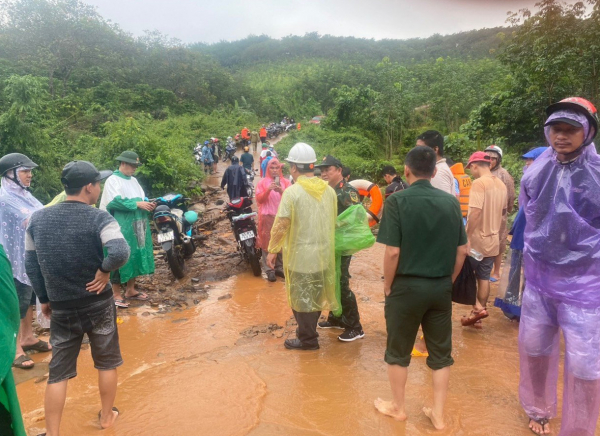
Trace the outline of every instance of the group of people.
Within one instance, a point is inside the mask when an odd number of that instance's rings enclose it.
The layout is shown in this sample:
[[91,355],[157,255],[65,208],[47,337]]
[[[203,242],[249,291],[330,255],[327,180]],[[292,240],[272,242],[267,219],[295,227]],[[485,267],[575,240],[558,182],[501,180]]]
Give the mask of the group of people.
[[[117,386],[117,367],[122,364],[116,321],[116,305],[130,298],[147,299],[146,295],[135,290],[134,277],[153,272],[148,215],[154,208],[133,176],[141,161],[131,150],[118,156],[119,168],[114,172],[97,170],[90,162],[74,161],[63,168],[64,200],[45,208],[27,191],[36,164],[24,155],[14,153],[0,158],[0,245],[0,281],[3,293],[2,333],[7,335],[14,366],[26,367],[25,346],[52,352],[45,404],[47,436],[58,435],[69,379],[75,377],[78,351],[84,334],[88,335],[99,380],[102,408],[98,415],[102,429],[112,426],[120,413],[114,405]],[[596,288],[600,275],[600,159],[593,143],[599,127],[596,109],[588,100],[571,97],[548,107],[544,130],[549,147],[535,149],[523,156],[528,165],[521,182],[520,209],[513,231],[524,268],[525,285],[522,294],[519,335],[520,369],[519,397],[534,434],[550,434],[550,419],[556,416],[560,330],[566,341],[561,436],[594,436],[600,408],[600,298]],[[500,273],[494,267],[504,250],[507,216],[514,205],[514,182],[501,166],[503,151],[495,145],[471,155],[466,166],[475,180],[467,176],[461,163],[450,165],[444,155],[442,134],[429,130],[418,137],[416,146],[405,156],[404,180],[392,166],[383,169],[388,186],[377,241],[385,246],[383,261],[383,285],[387,342],[384,357],[392,390],[392,401],[375,400],[377,410],[398,420],[406,420],[405,389],[416,337],[421,327],[427,352],[426,364],[432,369],[433,407],[422,409],[436,429],[444,429],[444,408],[452,364],[452,284],[466,266],[477,276],[477,297],[471,313],[460,321],[464,327],[479,327],[486,317],[491,278]],[[352,254],[374,242],[358,191],[348,184],[341,161],[328,155],[319,164],[313,147],[298,142],[286,157],[292,181],[283,177],[281,160],[270,155],[257,188],[259,247],[263,249],[268,280],[283,276],[289,304],[297,324],[296,337],[285,339],[284,346],[292,350],[318,350],[318,328],[344,329],[337,339],[348,343],[364,337],[357,302],[348,280]],[[21,320],[30,312],[34,293],[40,301],[43,313],[51,317],[50,344],[38,342],[16,319],[17,296]],[[0,387],[8,400],[0,402],[0,416],[17,420],[13,383],[3,364]],[[346,237],[369,234],[344,247],[343,232]],[[243,159],[242,171],[254,162]],[[325,319],[320,321],[322,311],[330,311]],[[23,428],[16,421],[11,430]],[[99,182],[106,180],[103,194]],[[93,207],[101,197],[99,209]]]
[[[557,384],[560,355],[560,330],[565,338],[565,360],[561,436],[591,436],[595,434],[600,408],[600,301],[597,285],[600,278],[600,198],[597,194],[600,183],[600,160],[593,142],[598,130],[597,109],[587,100],[574,96],[548,107],[544,130],[548,147],[539,147],[525,154],[526,168],[521,182],[520,207],[513,229],[517,263],[511,259],[510,279],[521,275],[521,258],[524,266],[524,287],[512,290],[513,303],[521,297],[519,339],[520,365],[519,398],[529,420],[529,427],[534,434],[551,434],[550,421],[557,413]],[[442,139],[430,131],[419,137],[418,146],[406,155],[404,174],[410,187],[404,190],[394,171],[387,171],[393,192],[386,201],[377,241],[385,245],[384,274],[385,313],[388,336],[385,356],[393,397],[391,401],[375,400],[379,412],[405,421],[405,387],[415,336],[421,325],[428,353],[427,364],[433,371],[433,407],[422,409],[438,430],[444,428],[443,414],[449,379],[449,367],[453,364],[451,339],[452,285],[465,266],[465,257],[478,278],[477,297],[471,315],[460,320],[463,326],[481,326],[481,320],[489,316],[486,307],[494,264],[504,251],[507,214],[514,203],[514,182],[501,167],[502,152],[497,145],[471,155],[467,166],[474,178],[468,195],[467,222],[463,227],[463,190],[459,189],[458,202],[443,158]],[[458,167],[453,171],[459,183],[464,180],[462,168]]]
[[[61,180],[64,190],[45,208],[28,190],[37,164],[23,154],[13,153],[0,157],[0,281],[2,285],[2,323],[12,336],[3,336],[2,341],[6,341],[10,354],[3,354],[3,361],[9,356],[13,367],[30,370],[35,364],[24,351],[32,349],[42,352],[52,352],[45,398],[46,436],[58,435],[69,380],[77,375],[77,359],[84,334],[89,338],[94,364],[99,372],[99,385],[102,407],[98,415],[102,429],[112,426],[119,413],[114,404],[117,386],[117,367],[122,364],[116,320],[116,307],[127,307],[130,300],[148,300],[148,296],[135,288],[135,277],[154,273],[153,247],[150,226],[150,215],[156,205],[148,201],[142,188],[133,175],[141,164],[139,157],[134,151],[125,151],[116,158],[118,169],[114,171],[99,171],[88,161],[72,161],[63,168]],[[2,434],[23,434],[13,386],[4,388],[6,401],[0,401],[0,430]],[[32,330],[32,307],[37,296],[43,315],[50,318],[50,343],[34,338]],[[21,321],[19,327],[14,321],[13,298],[17,299]],[[2,373],[1,380],[11,382],[11,378]],[[10,427],[11,433],[1,431]]]

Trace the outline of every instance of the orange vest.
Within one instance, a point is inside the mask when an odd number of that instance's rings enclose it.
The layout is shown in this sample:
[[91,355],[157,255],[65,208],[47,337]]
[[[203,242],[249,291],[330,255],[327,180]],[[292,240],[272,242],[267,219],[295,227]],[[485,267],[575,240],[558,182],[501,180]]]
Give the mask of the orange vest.
[[459,189],[460,195],[459,199],[462,215],[466,218],[468,213],[469,207],[469,198],[472,182],[470,177],[465,174],[463,165],[461,163],[457,163],[450,168],[455,178],[459,184]]
[[249,133],[248,129],[242,129],[241,134],[242,134],[242,138],[245,139],[249,139]]
[[266,128],[262,128],[261,127],[259,136],[262,137],[267,137],[267,133]]

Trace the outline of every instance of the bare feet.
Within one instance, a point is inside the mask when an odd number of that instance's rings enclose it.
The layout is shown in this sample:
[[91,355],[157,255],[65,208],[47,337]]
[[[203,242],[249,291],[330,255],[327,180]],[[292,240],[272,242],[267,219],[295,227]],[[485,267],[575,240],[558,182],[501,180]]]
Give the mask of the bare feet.
[[406,421],[407,417],[404,411],[399,410],[391,401],[385,401],[378,397],[374,402],[374,406],[379,412],[383,414],[391,417],[399,421]]
[[434,427],[438,430],[443,430],[445,427],[444,420],[443,422],[443,417],[436,417],[433,412],[434,411],[430,408],[425,407],[422,409],[424,413],[431,421]]
[[112,407],[111,415],[106,418],[102,416],[101,411],[99,414],[101,428],[106,429],[114,425],[114,424],[116,420],[119,415],[119,411],[116,407]]
[[530,419],[529,423],[529,427],[534,433],[539,435],[550,434],[551,432],[549,423],[547,419],[542,419],[538,420]]

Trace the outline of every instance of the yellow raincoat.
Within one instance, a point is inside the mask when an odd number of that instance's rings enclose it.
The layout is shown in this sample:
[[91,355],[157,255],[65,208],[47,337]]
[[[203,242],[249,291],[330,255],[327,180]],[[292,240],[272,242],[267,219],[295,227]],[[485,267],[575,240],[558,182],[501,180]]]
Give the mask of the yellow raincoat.
[[335,192],[325,181],[315,177],[300,176],[294,185],[284,191],[271,233],[268,253],[279,253],[283,248],[283,259],[288,299],[291,308],[298,312],[337,311],[340,307],[336,298],[335,241],[335,228],[337,216],[337,200]]

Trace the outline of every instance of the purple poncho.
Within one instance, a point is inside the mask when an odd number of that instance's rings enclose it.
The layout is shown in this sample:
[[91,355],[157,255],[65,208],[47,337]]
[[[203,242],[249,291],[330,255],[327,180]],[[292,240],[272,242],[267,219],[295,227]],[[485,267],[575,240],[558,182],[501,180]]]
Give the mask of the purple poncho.
[[[521,182],[520,204],[524,207],[526,218],[524,257],[525,275],[529,287],[546,296],[581,307],[600,307],[600,157],[597,153],[594,144],[587,146],[579,157],[569,164],[562,164],[557,161],[555,151],[550,147],[534,162],[525,174]],[[570,111],[559,111],[550,116],[549,120],[560,117],[567,117],[583,124],[586,137],[590,135],[589,123],[584,116]],[[547,140],[549,130],[547,126],[546,131]]]

